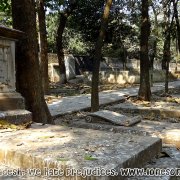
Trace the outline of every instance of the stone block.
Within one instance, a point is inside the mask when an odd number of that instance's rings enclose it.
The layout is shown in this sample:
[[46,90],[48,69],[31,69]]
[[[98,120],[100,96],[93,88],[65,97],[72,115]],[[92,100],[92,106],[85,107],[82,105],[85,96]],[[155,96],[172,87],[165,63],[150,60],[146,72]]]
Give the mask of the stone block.
[[68,80],[72,79],[76,77],[75,66],[75,61],[73,55],[67,55],[69,56],[65,56],[65,60],[66,74],[67,80]]
[[[58,178],[64,179],[79,180],[83,178],[80,176],[65,176],[69,168],[72,169],[81,171],[85,168],[91,170],[95,170],[95,174],[85,178],[90,180],[113,179],[125,179],[118,174],[121,168],[135,168],[141,167],[162,151],[162,141],[158,138],[146,137],[127,134],[108,132],[96,130],[76,128],[71,128],[63,126],[44,125],[38,124],[32,124],[31,128],[25,130],[13,131],[10,133],[1,133],[0,152],[0,161],[9,165],[26,169],[29,168],[39,168],[43,174],[45,171],[45,167],[48,169],[52,168],[61,169],[65,174]],[[115,176],[97,176],[97,168],[101,169],[112,170],[115,172]]]
[[100,121],[102,120],[107,121],[114,124],[122,126],[131,126],[135,124],[140,122],[141,120],[142,119],[138,116],[136,116],[132,118],[130,118],[124,115],[120,114],[116,112],[105,110],[100,110],[102,111],[98,111],[93,113],[88,114],[87,118],[86,118],[88,122],[90,122],[94,120]]
[[20,110],[20,109],[18,110],[0,111],[0,120],[5,120],[9,123],[18,125],[21,124],[28,123],[32,121],[32,115],[29,111],[25,110]]
[[12,110],[19,109],[25,109],[24,98],[18,93],[16,92],[12,93],[14,92],[10,92],[8,93],[0,93],[0,111]]

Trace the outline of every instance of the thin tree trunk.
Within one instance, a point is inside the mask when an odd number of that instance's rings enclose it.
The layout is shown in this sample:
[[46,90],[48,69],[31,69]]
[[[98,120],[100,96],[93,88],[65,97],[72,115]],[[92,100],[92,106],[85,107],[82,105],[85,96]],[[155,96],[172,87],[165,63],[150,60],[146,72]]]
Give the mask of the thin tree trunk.
[[63,41],[63,33],[66,26],[66,25],[68,18],[76,7],[77,5],[78,0],[71,0],[70,3],[69,7],[64,11],[65,12],[60,13],[59,19],[59,23],[57,33],[56,41],[57,53],[59,65],[60,79],[60,83],[66,83],[67,81],[66,75],[66,71],[64,59]]
[[16,47],[16,83],[17,91],[21,93],[25,98],[26,108],[32,112],[33,117],[33,121],[37,122],[48,123],[53,123],[51,116],[44,99],[44,93],[43,91],[39,68],[37,38],[36,25],[35,4],[34,0],[12,0],[13,27],[24,32],[25,32],[26,36],[21,40],[17,42]]
[[66,71],[64,59],[63,43],[63,34],[66,24],[67,20],[67,16],[63,13],[60,14],[59,24],[57,32],[56,43],[57,49],[57,53],[59,65],[60,79],[60,83],[66,83],[67,81],[66,75]]
[[[171,21],[171,24],[168,20],[167,25],[167,26],[165,34],[164,48],[163,51],[163,61],[165,64],[165,92],[166,94],[168,93],[168,89],[169,73],[169,64],[171,56],[170,50],[171,40],[171,31],[173,23],[174,17],[174,13]],[[170,18],[169,16],[168,18]]]
[[99,70],[101,57],[101,53],[104,39],[105,37],[105,33],[107,29],[108,23],[108,18],[109,16],[112,3],[112,0],[107,0],[104,11],[103,16],[101,22],[101,26],[99,36],[96,45],[95,50],[95,54],[93,64],[92,84],[91,99],[91,111],[94,112],[99,110],[99,95],[98,91],[99,79]]
[[37,0],[37,7],[39,26],[40,50],[40,66],[42,77],[42,81],[43,87],[45,94],[48,92],[49,86],[48,67],[48,56],[47,39],[47,33],[46,28],[45,13],[44,4],[44,0]]
[[141,29],[140,46],[140,85],[139,92],[138,94],[140,99],[148,101],[150,101],[151,93],[149,77],[149,65],[148,48],[148,40],[150,33],[150,26],[148,10],[149,8],[148,0],[142,0],[142,14]]
[[178,0],[175,2],[175,0],[173,2],[174,10],[174,14],[176,22],[177,35],[178,45],[179,53],[180,51],[180,27],[179,18],[177,17],[179,17],[177,8]]
[[168,79],[169,69],[170,55],[170,32],[166,32],[168,33],[165,40],[164,45],[163,56],[163,60],[165,64],[165,93],[168,93]]
[[166,41],[168,40],[168,33],[170,22],[169,23],[170,19],[170,6],[171,4],[169,0],[165,1],[162,1],[163,5],[164,20],[165,26],[165,37],[163,51],[162,67],[163,68],[161,69],[166,71],[167,67],[167,63],[166,62],[167,58],[166,58],[165,54],[169,52],[166,52],[166,50],[168,47],[168,45]]

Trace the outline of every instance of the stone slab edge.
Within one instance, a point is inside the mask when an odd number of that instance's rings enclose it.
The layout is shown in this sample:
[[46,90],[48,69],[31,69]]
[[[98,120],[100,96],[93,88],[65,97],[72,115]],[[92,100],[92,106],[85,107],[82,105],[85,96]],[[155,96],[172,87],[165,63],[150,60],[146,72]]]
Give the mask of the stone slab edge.
[[[54,115],[52,114],[51,114],[53,118],[57,118],[62,116],[74,113],[81,111],[88,111],[92,108],[90,106],[86,106],[88,107],[81,108],[77,110],[74,110],[66,112],[59,112],[59,113]],[[124,97],[117,99],[110,102],[108,102],[104,103],[100,102],[100,107],[107,106],[105,105],[110,105],[118,102],[121,103],[125,101],[125,97]]]
[[[32,154],[24,152],[24,153],[16,151],[12,149],[8,149],[1,147],[0,150],[0,162],[7,164],[7,165],[15,168],[17,167],[26,169],[31,168],[37,168],[42,170],[40,171],[44,171],[44,167],[51,168],[58,168],[65,169],[67,165],[60,164],[56,161],[47,161],[39,157],[33,156]],[[140,151],[135,154],[129,159],[128,159],[123,163],[116,167],[117,172],[119,172],[119,168],[132,168],[141,167],[146,163],[156,156],[162,151],[162,143],[161,139],[157,139],[149,145],[149,146]],[[91,176],[84,179],[93,180],[98,180],[103,179],[104,180],[116,179],[118,180],[125,179],[125,177],[118,176],[114,177],[108,176],[110,177],[97,177]],[[63,179],[80,180],[84,178],[80,177],[77,177],[73,176],[75,177],[63,177]]]
[[114,110],[125,110],[130,112],[134,111],[132,112],[141,113],[146,113],[148,112],[152,114],[153,113],[157,115],[160,115],[161,117],[165,117],[180,118],[180,110],[170,110],[166,108],[162,108],[162,109],[150,107],[149,108],[147,107],[125,107],[118,105],[116,106],[115,104],[115,106],[111,108]]

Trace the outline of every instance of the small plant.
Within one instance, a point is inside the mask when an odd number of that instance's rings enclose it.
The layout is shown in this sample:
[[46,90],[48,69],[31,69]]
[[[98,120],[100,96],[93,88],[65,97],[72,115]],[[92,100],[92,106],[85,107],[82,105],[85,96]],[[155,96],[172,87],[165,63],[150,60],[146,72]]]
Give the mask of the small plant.
[[66,158],[58,158],[55,160],[60,161],[68,161],[68,159]]
[[85,155],[84,158],[86,160],[93,161],[98,159],[94,157],[93,157],[90,155]]
[[55,136],[43,136],[38,138],[42,139],[55,138],[53,137]]

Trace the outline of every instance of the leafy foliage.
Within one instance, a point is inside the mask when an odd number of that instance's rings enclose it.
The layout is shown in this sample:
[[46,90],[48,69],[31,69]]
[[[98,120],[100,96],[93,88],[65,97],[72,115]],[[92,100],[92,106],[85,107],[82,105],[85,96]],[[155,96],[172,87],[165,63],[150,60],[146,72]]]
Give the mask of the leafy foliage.
[[9,0],[1,0],[0,7],[0,24],[8,26],[11,26],[12,24],[12,20],[11,13],[12,15],[11,10],[11,1]]

